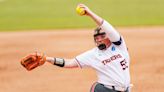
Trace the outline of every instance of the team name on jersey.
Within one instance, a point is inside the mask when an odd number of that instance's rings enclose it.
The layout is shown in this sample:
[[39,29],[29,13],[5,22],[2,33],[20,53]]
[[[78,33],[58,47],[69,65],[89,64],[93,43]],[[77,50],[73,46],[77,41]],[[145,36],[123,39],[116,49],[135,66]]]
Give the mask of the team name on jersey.
[[107,63],[111,63],[110,62],[115,60],[119,58],[121,58],[123,57],[119,54],[115,55],[112,56],[108,59],[102,61],[102,62],[105,66]]

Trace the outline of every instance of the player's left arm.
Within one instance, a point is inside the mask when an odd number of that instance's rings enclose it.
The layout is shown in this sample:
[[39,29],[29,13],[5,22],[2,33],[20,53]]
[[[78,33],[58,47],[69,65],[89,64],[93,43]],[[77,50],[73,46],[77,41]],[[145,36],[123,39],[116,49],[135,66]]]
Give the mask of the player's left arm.
[[122,38],[118,32],[117,30],[116,32],[116,30],[110,23],[105,20],[104,20],[101,26],[99,27],[103,28],[101,29],[105,31],[109,38],[111,42],[115,44],[116,45],[120,45],[122,41]]
[[94,13],[93,12],[89,14],[92,14],[90,16],[102,30],[104,30],[108,36],[111,42],[112,42],[116,45],[120,45],[122,41],[121,36],[120,35],[112,25],[108,22],[100,17]]
[[50,57],[46,57],[46,61],[54,65],[66,68],[78,68],[78,65],[75,59],[70,59],[58,58]]
[[108,36],[111,42],[112,42],[116,45],[120,45],[122,40],[120,34],[114,29],[112,25],[102,18],[93,12],[85,5],[84,4],[80,4],[79,7],[81,7],[85,10],[86,14],[84,15],[88,16],[96,22],[96,24],[102,28],[102,30],[104,30]]

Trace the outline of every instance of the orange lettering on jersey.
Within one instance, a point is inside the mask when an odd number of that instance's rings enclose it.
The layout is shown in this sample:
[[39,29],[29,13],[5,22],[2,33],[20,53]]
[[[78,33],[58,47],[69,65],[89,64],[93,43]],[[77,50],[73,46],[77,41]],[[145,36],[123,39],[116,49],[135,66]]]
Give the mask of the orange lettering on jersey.
[[119,53],[118,55],[114,55],[108,59],[105,60],[101,62],[105,65],[108,63],[110,63],[110,62],[119,58],[123,58],[122,57]]

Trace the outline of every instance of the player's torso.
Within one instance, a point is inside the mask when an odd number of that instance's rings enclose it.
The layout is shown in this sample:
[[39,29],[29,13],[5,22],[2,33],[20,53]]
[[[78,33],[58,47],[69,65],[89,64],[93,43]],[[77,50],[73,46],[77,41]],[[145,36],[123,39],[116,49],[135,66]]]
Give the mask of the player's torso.
[[99,80],[97,81],[104,83],[102,84],[117,85],[122,85],[127,84],[128,81],[130,81],[129,76],[129,57],[128,53],[125,53],[125,50],[121,48],[118,46],[112,44],[107,50],[103,51],[101,51],[97,49],[94,50],[96,50],[94,54],[93,54],[95,58],[94,59],[91,65],[97,72],[98,78]]

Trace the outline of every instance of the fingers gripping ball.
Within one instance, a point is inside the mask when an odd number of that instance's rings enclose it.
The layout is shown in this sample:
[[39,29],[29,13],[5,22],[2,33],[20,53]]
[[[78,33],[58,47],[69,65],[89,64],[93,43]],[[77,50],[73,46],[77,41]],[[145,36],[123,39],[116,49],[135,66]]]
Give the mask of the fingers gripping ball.
[[81,16],[86,14],[85,10],[83,9],[85,8],[82,8],[78,6],[77,5],[76,11],[80,16],[81,14]]
[[44,64],[46,60],[46,56],[44,54],[40,53],[36,53],[38,52],[29,54],[23,58],[21,60],[21,65],[27,69],[28,71],[32,70],[37,67]]

